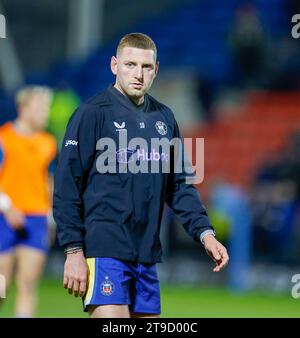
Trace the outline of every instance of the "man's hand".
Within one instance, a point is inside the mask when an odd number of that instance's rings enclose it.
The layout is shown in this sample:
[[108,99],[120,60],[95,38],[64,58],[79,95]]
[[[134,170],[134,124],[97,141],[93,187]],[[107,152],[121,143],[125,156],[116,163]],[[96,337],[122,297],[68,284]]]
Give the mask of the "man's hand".
[[222,269],[228,264],[229,258],[226,248],[219,242],[217,241],[213,235],[206,235],[203,239],[203,241],[204,247],[208,255],[215,261],[216,265],[216,266],[213,270],[214,272],[218,272]]
[[74,294],[75,297],[83,297],[87,290],[88,272],[88,267],[84,256],[83,251],[79,251],[79,252],[67,254],[67,257],[65,262],[64,271],[64,288],[68,289],[69,294]]
[[10,206],[9,209],[4,212],[4,216],[7,222],[14,230],[18,230],[24,227],[25,217],[24,219],[24,214],[13,206]]

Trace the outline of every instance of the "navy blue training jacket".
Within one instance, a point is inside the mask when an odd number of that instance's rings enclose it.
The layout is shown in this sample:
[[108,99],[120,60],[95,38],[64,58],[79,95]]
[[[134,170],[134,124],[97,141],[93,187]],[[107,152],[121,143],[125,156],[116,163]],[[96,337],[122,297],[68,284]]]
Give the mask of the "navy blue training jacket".
[[[159,235],[162,215],[165,202],[173,209],[189,235],[199,242],[201,233],[212,228],[205,209],[201,202],[198,192],[193,185],[185,183],[186,174],[182,173],[145,173],[117,172],[100,173],[97,169],[97,159],[107,149],[98,149],[97,140],[108,137],[114,139],[118,148],[119,133],[126,130],[128,141],[135,137],[142,137],[147,141],[149,150],[151,138],[166,138],[170,140],[180,135],[178,126],[171,110],[148,94],[145,95],[145,101],[142,107],[138,107],[128,98],[122,94],[111,85],[108,89],[100,93],[81,105],[73,114],[68,124],[56,172],[53,204],[54,216],[57,226],[59,244],[65,247],[83,245],[86,257],[111,257],[135,262],[152,263],[161,262],[162,250]],[[117,164],[124,159],[124,150],[116,149]],[[126,149],[127,154],[129,159],[131,149]],[[141,148],[139,153],[144,155]],[[151,160],[149,153],[147,158]]]

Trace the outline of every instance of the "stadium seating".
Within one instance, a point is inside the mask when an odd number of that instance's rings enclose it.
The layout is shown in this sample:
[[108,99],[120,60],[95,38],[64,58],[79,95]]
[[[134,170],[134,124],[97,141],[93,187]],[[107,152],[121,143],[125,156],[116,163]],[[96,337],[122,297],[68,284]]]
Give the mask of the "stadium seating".
[[[265,162],[275,158],[283,151],[290,137],[293,132],[300,129],[300,92],[258,92],[249,94],[243,105],[238,108],[240,112],[235,119],[222,121],[212,124],[208,124],[197,131],[190,133],[185,133],[185,136],[204,137],[205,141],[205,180],[209,180],[214,177],[221,177],[229,182],[239,184],[247,188],[251,185],[259,167]],[[207,187],[204,183],[200,190],[205,195]]]
[[[172,68],[194,68],[204,79],[206,78],[217,85],[231,84],[235,77],[235,69],[233,64],[230,46],[228,42],[228,34],[233,23],[236,10],[242,3],[238,0],[218,1],[202,0],[191,0],[180,5],[171,10],[165,11],[158,15],[149,17],[127,29],[127,31],[141,31],[151,35],[158,45],[160,63],[163,69]],[[37,83],[56,86],[63,82],[69,84],[84,100],[105,87],[114,80],[109,68],[110,57],[113,53],[119,37],[96,50],[85,60],[76,64],[64,61],[50,68],[48,72],[36,74],[27,74],[26,83]],[[275,38],[285,33],[291,28],[285,13],[289,10],[285,0],[275,0],[271,2],[267,0],[246,1],[255,5],[258,11],[264,29],[270,37]],[[5,114],[13,115],[13,106],[6,96],[1,102],[7,111]]]
[[[208,79],[216,84],[232,83],[235,73],[230,46],[228,42],[228,35],[234,19],[235,13],[241,2],[237,0],[219,1],[201,0],[182,5],[172,11],[164,12],[156,17],[151,17],[147,20],[128,28],[128,31],[141,31],[150,35],[155,41],[158,47],[158,57],[163,68],[193,68],[204,78]],[[84,99],[101,89],[106,87],[108,83],[113,81],[113,77],[108,66],[119,37],[114,41],[98,49],[82,64],[78,66],[77,77],[75,76],[72,83],[74,87]],[[289,29],[290,23],[286,21],[284,13],[288,10],[284,0],[267,1],[263,0],[251,1],[257,8],[264,29],[270,37],[280,36]]]

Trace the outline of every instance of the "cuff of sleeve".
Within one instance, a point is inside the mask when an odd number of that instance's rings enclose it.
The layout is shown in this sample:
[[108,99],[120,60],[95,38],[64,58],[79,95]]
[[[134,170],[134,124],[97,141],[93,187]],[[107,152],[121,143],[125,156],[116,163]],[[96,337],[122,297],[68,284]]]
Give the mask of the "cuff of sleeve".
[[205,231],[201,233],[200,238],[201,243],[203,244],[203,240],[205,236],[209,235],[213,235],[215,238],[216,234],[214,230],[208,229],[210,230],[205,230]]

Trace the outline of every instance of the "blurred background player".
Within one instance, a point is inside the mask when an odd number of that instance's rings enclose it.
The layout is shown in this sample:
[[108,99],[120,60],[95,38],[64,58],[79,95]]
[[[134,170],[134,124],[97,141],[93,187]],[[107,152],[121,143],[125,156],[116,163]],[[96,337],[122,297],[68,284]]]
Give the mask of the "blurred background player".
[[52,93],[47,87],[31,86],[20,90],[16,95],[17,117],[15,121],[4,124],[0,129],[0,218],[0,272],[6,279],[7,287],[11,284],[12,278],[15,273],[17,290],[15,310],[16,317],[31,317],[35,314],[37,285],[45,264],[48,247],[47,217],[51,209],[50,197],[51,191],[51,180],[48,175],[49,167],[56,155],[56,143],[54,137],[43,131],[47,122]]

